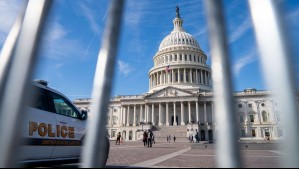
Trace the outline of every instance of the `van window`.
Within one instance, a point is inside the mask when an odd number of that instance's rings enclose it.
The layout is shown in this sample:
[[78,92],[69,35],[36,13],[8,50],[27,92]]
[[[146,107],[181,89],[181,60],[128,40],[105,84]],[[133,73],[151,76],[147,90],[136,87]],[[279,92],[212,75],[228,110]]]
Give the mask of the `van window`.
[[50,111],[49,106],[49,98],[46,93],[46,90],[33,86],[35,87],[32,87],[33,98],[31,102],[29,104],[30,107],[35,108],[40,110],[49,111]]
[[68,100],[61,96],[57,94],[50,91],[49,90],[52,101],[53,105],[54,103],[55,111],[58,115],[59,114],[75,118],[78,118],[79,116],[79,112],[75,108]]

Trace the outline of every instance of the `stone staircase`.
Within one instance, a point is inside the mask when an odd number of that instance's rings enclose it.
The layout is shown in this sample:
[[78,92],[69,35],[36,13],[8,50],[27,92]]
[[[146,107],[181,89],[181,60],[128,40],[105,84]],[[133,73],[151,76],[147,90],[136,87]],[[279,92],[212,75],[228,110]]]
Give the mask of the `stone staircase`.
[[171,142],[173,142],[173,138],[175,135],[176,139],[176,142],[188,142],[187,135],[187,126],[153,126],[152,130],[155,136],[155,141],[160,142],[167,142],[167,136],[171,135]]

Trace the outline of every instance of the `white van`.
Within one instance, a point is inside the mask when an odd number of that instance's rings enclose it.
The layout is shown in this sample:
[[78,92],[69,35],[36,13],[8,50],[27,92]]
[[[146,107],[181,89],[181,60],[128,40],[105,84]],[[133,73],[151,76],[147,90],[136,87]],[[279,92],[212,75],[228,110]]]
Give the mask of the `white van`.
[[[24,125],[22,133],[25,140],[21,153],[21,163],[29,164],[50,162],[51,164],[58,163],[70,163],[77,162],[80,158],[83,141],[87,131],[86,129],[87,125],[87,111],[81,111],[75,106],[72,103],[68,98],[61,93],[48,87],[46,81],[40,81],[33,82],[33,100],[28,107],[26,116],[24,120]],[[109,141],[107,137],[105,140],[107,144],[107,158],[109,151]]]

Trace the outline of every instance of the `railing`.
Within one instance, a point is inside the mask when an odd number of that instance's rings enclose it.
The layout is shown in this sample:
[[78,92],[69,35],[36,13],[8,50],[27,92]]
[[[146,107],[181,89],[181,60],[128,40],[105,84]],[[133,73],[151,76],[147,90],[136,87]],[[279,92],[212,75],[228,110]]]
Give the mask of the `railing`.
[[[0,60],[0,128],[0,167],[12,167],[16,166],[17,155],[20,125],[24,115],[20,112],[24,107],[26,101],[21,99],[29,92],[28,87],[36,61],[36,57],[35,52],[39,45],[40,34],[44,19],[51,4],[51,0],[30,0],[28,4],[26,12],[21,16],[12,29],[2,50]],[[277,100],[282,110],[285,110],[284,122],[285,126],[286,136],[282,143],[284,152],[284,157],[280,164],[284,167],[299,167],[299,147],[298,145],[299,135],[298,131],[299,127],[295,95],[294,77],[289,65],[291,65],[288,47],[288,42],[284,40],[285,34],[281,26],[280,14],[277,10],[277,2],[269,0],[250,0],[249,3],[257,39],[261,54],[262,65],[267,83],[273,93],[272,97]],[[205,0],[211,47],[214,92],[207,92],[203,95],[210,95],[215,97],[215,112],[221,112],[216,114],[217,129],[218,127],[217,137],[221,138],[221,141],[217,142],[217,161],[218,167],[242,167],[240,157],[240,151],[237,141],[235,120],[233,104],[233,97],[230,64],[227,48],[228,44],[226,37],[225,24],[222,1],[216,0]],[[92,107],[95,113],[94,121],[89,124],[89,129],[83,151],[83,167],[104,167],[104,160],[105,154],[103,141],[98,141],[105,138],[106,125],[107,114],[100,112],[106,112],[109,102],[112,83],[114,66],[122,13],[122,9],[124,5],[124,0],[111,0],[110,12],[103,39],[103,45],[100,51],[97,64],[92,95],[93,100]],[[271,60],[271,66],[266,64]],[[266,21],[267,25],[266,30],[264,25]],[[124,98],[135,98],[130,96]]]

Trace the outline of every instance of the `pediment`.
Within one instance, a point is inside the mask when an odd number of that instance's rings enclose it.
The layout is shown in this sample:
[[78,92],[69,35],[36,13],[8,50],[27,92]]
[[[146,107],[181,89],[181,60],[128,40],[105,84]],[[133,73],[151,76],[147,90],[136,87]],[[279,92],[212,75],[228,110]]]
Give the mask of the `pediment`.
[[174,97],[184,97],[193,96],[193,93],[189,91],[173,87],[167,87],[163,89],[162,89],[151,94],[146,97],[149,99],[157,98]]

